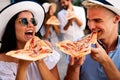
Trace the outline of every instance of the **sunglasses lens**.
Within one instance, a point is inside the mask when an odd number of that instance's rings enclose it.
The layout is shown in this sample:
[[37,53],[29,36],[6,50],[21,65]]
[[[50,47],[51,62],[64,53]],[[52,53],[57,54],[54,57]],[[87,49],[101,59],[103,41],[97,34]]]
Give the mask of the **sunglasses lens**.
[[21,20],[21,24],[24,26],[28,25],[28,22],[26,18],[22,18]]
[[37,23],[34,17],[33,19],[32,17],[31,22],[35,27],[37,24]]
[[[21,17],[20,22],[23,26],[27,26],[28,25],[28,21],[27,18],[22,18]],[[36,20],[33,18],[29,21],[34,25],[32,26],[36,26],[37,24]]]

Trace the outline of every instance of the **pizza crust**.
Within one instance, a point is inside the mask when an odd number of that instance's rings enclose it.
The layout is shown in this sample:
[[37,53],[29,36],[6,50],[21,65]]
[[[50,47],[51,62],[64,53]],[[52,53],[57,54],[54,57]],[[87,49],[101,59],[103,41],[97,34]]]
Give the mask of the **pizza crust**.
[[[32,56],[33,57],[29,56],[30,55],[34,54],[33,51],[23,51],[22,49],[21,51],[18,52],[18,51],[10,51],[10,52],[6,53],[6,55],[11,56],[11,57],[14,57],[19,59],[23,59],[23,60],[35,61],[40,59],[42,59],[53,54],[46,53],[46,54],[38,54],[35,57]],[[28,54],[30,54],[28,55]]]

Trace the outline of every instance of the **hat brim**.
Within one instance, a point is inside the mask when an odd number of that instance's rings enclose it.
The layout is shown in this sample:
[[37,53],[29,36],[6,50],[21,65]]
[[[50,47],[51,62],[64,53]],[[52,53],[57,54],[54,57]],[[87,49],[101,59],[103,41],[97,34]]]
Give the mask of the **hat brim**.
[[120,10],[119,9],[109,5],[106,5],[98,1],[94,0],[87,0],[87,2],[91,2],[102,6],[110,10],[120,16]]
[[43,3],[42,5],[45,11],[45,13],[47,13],[49,9],[49,7],[52,5],[50,3],[46,2],[47,3]]
[[33,13],[34,16],[36,20],[37,18],[38,23],[36,27],[36,32],[40,29],[43,23],[45,17],[45,13],[43,7],[39,4],[35,2],[31,1],[22,1],[14,4],[12,4],[4,8],[0,13],[0,42],[2,37],[2,36],[4,32],[6,26],[10,19],[16,14],[22,11],[27,10]]

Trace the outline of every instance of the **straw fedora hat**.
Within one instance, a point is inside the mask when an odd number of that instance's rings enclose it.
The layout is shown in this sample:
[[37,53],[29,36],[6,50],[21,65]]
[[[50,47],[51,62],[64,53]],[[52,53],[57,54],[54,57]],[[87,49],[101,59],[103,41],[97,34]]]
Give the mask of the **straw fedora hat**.
[[100,5],[112,11],[118,15],[120,16],[120,0],[86,0],[82,2],[84,3],[83,4],[84,6],[86,2],[89,2],[94,3]]

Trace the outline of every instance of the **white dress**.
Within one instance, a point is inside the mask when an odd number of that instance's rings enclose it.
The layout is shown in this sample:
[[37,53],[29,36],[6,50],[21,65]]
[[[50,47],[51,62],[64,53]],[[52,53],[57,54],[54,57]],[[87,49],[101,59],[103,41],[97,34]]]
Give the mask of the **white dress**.
[[[56,42],[60,42],[59,41],[58,37],[54,29],[51,27],[50,30],[51,33],[49,35],[47,40],[49,40],[55,50],[60,53],[58,49],[55,44]],[[45,30],[44,25],[41,29],[41,31],[40,31],[42,36],[44,36],[45,32]]]
[[[17,71],[17,67],[19,65],[13,62],[8,62],[0,61],[0,80],[15,80],[15,78]],[[40,75],[39,74],[36,64],[34,62],[30,64],[28,68],[27,77],[27,79],[25,80],[42,80]],[[46,64],[49,70],[55,67],[55,66],[58,62],[60,58],[60,54],[55,51],[52,53],[54,54],[44,59],[44,61]]]

